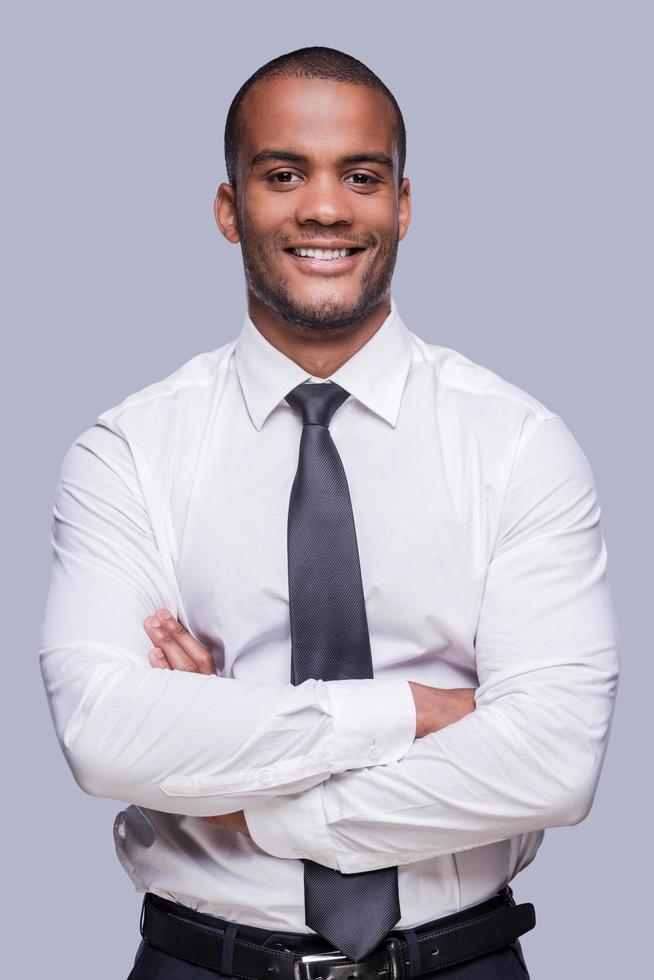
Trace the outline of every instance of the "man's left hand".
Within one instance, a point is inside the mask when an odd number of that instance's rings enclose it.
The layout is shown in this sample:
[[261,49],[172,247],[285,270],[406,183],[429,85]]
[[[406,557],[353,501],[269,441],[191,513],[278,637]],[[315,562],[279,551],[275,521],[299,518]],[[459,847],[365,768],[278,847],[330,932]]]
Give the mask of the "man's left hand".
[[[175,669],[206,674],[216,673],[215,666],[211,653],[191,635],[181,623],[166,609],[159,609],[151,616],[145,618],[143,625],[148,636],[155,645],[148,655],[151,666],[163,669]],[[250,836],[243,810],[227,814],[203,817],[209,824],[217,829],[226,829],[242,833]]]

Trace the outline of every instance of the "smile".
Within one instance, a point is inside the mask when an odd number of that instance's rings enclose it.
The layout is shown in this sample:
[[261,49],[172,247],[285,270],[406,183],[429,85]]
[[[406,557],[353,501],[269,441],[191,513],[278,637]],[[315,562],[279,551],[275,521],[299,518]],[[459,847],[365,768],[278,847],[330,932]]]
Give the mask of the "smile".
[[349,255],[360,249],[350,248],[333,249],[309,248],[299,248],[291,248],[292,253],[304,257],[306,256],[318,259],[330,260]]
[[306,271],[334,272],[351,270],[358,263],[360,254],[366,250],[362,248],[316,249],[299,247],[285,250],[293,262]]

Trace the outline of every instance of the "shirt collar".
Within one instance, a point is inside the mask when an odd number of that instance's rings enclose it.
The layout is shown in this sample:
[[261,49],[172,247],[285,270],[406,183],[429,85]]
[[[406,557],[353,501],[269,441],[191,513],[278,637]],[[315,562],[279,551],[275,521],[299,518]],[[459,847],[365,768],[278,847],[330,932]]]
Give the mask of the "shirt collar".
[[[328,378],[319,380],[336,382],[370,410],[383,418],[394,427],[397,422],[401,399],[411,361],[411,346],[409,332],[402,320],[392,296],[391,311],[375,333],[362,347]],[[303,368],[272,345],[257,328],[246,312],[235,347],[236,369],[248,411],[255,427],[260,430],[271,412],[295,386],[312,378]]]

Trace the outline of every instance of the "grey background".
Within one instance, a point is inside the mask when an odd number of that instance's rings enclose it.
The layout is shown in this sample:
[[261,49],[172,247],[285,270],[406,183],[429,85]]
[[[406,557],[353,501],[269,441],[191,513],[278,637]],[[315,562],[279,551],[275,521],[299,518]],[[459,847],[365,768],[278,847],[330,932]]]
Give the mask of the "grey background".
[[113,853],[112,821],[121,803],[88,797],[75,784],[54,737],[35,654],[51,564],[48,537],[54,483],[64,450],[104,409],[238,333],[245,306],[240,250],[226,243],[212,221],[212,200],[224,173],[222,134],[228,104],[245,77],[271,57],[308,43],[336,46],[364,60],[389,84],[405,114],[415,217],[400,250],[393,291],[408,328],[432,343],[453,347],[526,389],[563,417],[585,450],[596,476],[622,637],[620,690],[609,749],[593,810],[577,827],[549,830],[535,862],[512,882],[518,900],[534,901],[538,923],[522,942],[533,979],[631,976],[646,968],[650,903],[651,798],[642,723],[652,687],[649,611],[651,580],[651,413],[652,249],[652,4],[635,2],[353,3],[71,2],[5,4],[2,29],[3,117],[3,374],[4,658],[10,673],[3,701],[3,902],[12,921],[1,953],[6,975],[125,978],[137,950],[140,900]]

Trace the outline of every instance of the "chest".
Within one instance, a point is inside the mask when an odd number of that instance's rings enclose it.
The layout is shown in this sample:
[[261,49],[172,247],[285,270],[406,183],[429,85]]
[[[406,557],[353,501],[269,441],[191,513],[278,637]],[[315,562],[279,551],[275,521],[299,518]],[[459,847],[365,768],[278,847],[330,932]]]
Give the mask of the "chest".
[[[436,660],[464,671],[474,671],[473,639],[479,611],[493,517],[493,494],[488,492],[487,475],[474,440],[454,450],[433,418],[409,429],[393,428],[358,405],[348,405],[353,411],[335,417],[330,430],[347,475],[355,522],[375,676],[412,664],[419,681],[421,669]],[[230,676],[281,684],[289,679],[290,647],[287,552],[287,524],[290,489],[297,468],[300,428],[294,414],[278,411],[258,431],[247,420],[216,426],[202,453],[185,513],[176,515],[175,533],[179,542],[177,576],[189,624],[200,640],[212,647],[218,666]]]

